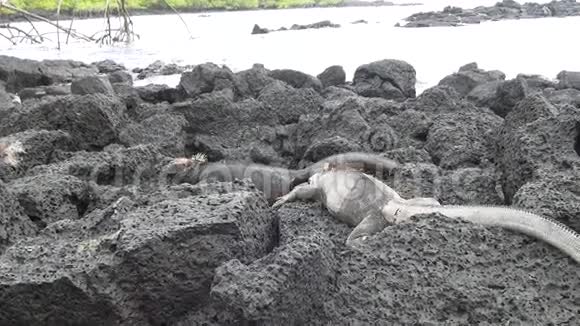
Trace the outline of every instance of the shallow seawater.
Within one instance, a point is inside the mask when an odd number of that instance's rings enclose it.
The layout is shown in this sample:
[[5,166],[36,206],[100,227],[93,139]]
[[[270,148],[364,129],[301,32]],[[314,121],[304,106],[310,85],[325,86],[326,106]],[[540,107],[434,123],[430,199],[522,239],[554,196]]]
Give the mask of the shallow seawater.
[[[76,42],[66,45],[59,51],[54,43],[47,43],[41,46],[25,45],[14,47],[0,42],[0,54],[36,59],[72,59],[88,62],[109,59],[125,64],[128,68],[143,67],[156,60],[181,64],[194,64],[209,62],[226,65],[234,71],[248,69],[255,63],[262,63],[269,69],[290,68],[316,75],[332,64],[343,65],[349,80],[358,66],[372,61],[389,58],[406,60],[417,69],[418,91],[434,85],[445,76],[456,71],[463,64],[475,61],[483,69],[504,71],[510,79],[519,73],[540,74],[553,79],[560,70],[580,70],[580,42],[575,41],[573,32],[580,29],[580,17],[554,18],[492,22],[453,28],[444,27],[415,29],[395,28],[395,24],[411,14],[419,11],[440,10],[446,5],[451,4],[471,8],[477,5],[492,5],[495,1],[486,0],[470,1],[436,0],[420,6],[274,10],[210,13],[205,17],[201,14],[183,14],[194,36],[191,40],[181,21],[172,15],[134,17],[134,26],[141,39],[129,45],[105,46]],[[304,24],[327,20],[343,25],[339,28],[279,32],[263,35],[250,35],[254,24],[273,29],[298,23]],[[88,35],[105,28],[102,19],[75,21],[76,28]],[[175,85],[180,76],[165,76],[138,82],[142,84],[153,82]],[[369,24],[350,24],[359,19],[365,19]],[[53,29],[45,26],[47,32]]]

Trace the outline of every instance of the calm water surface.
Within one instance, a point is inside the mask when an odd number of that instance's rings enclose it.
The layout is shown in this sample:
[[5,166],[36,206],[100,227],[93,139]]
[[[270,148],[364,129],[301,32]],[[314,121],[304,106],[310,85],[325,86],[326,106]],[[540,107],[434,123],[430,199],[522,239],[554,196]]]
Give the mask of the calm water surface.
[[[104,46],[84,43],[72,43],[57,51],[55,43],[47,43],[41,46],[23,45],[15,48],[0,42],[0,54],[36,59],[74,59],[86,62],[108,59],[123,63],[129,68],[145,66],[156,60],[181,64],[193,64],[212,62],[226,65],[235,71],[247,69],[254,63],[262,63],[269,69],[290,68],[316,75],[332,64],[343,65],[350,80],[358,65],[385,58],[402,59],[413,65],[417,71],[418,91],[437,84],[440,79],[456,70],[465,63],[476,61],[481,68],[502,70],[510,78],[519,73],[541,74],[553,79],[560,70],[580,70],[580,45],[575,35],[580,28],[580,17],[491,22],[456,28],[445,27],[417,29],[395,28],[395,23],[415,12],[441,9],[449,4],[470,8],[479,5],[491,5],[496,1],[425,0],[429,5],[402,7],[303,9],[210,13],[208,18],[198,14],[183,14],[195,38],[191,40],[179,19],[171,15],[134,17],[134,25],[141,38],[131,45]],[[342,28],[279,32],[263,35],[250,35],[254,23],[272,29],[290,25],[311,23],[325,19],[341,24]],[[88,35],[105,28],[102,19],[75,21],[76,28]],[[175,84],[180,77],[172,76],[143,81],[139,84],[153,82]],[[369,24],[350,24],[359,19],[365,19]]]

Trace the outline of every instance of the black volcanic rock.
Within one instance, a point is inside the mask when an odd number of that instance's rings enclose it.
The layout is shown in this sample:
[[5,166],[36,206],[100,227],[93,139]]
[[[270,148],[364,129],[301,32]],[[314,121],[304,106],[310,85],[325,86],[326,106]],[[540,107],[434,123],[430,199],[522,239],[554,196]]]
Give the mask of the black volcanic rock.
[[533,3],[529,3],[520,4],[513,0],[504,0],[488,7],[481,6],[471,9],[465,9],[454,7],[446,7],[440,12],[423,12],[411,15],[404,20],[408,22],[401,27],[423,27],[446,26],[459,26],[467,24],[477,24],[483,21],[493,21],[513,19],[552,17],[559,17],[580,16],[580,4],[574,0],[555,0],[545,4]]

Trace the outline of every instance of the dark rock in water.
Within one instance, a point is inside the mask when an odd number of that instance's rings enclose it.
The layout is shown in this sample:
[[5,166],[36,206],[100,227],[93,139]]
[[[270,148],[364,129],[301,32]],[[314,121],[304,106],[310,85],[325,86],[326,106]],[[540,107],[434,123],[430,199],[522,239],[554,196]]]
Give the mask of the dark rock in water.
[[439,83],[439,85],[446,85],[455,89],[461,96],[465,96],[477,86],[489,82],[503,80],[505,79],[505,74],[499,71],[486,71],[478,68],[477,63],[471,63],[461,67],[458,72],[443,78]]
[[294,88],[282,82],[276,81],[263,88],[258,97],[257,100],[264,104],[274,113],[278,116],[280,123],[285,124],[293,123],[298,121],[301,115],[305,114],[318,113],[322,104],[323,100],[320,95],[310,88]]
[[263,65],[259,64],[254,64],[252,68],[247,70],[241,71],[235,74],[237,85],[238,91],[242,97],[248,97],[257,98],[260,92],[268,85],[274,82],[277,80],[269,76],[270,71],[266,69]]
[[73,139],[75,148],[91,150],[100,149],[117,140],[118,127],[124,118],[124,106],[119,100],[100,94],[78,96],[74,95],[49,99],[34,105],[21,112],[13,112],[10,117],[1,123],[0,134],[2,136],[31,129],[60,130],[68,132]]
[[256,24],[254,26],[251,34],[266,34],[272,32],[280,31],[295,30],[315,29],[324,28],[339,28],[340,26],[339,24],[335,24],[327,20],[322,21],[310,24],[303,25],[297,24],[293,24],[290,28],[282,27],[276,30],[272,30],[265,28],[263,28]]
[[89,204],[90,195],[88,184],[75,177],[51,174],[38,175],[20,178],[9,184],[10,192],[14,194],[23,208],[26,215],[37,225],[42,229],[48,224],[63,219],[78,219],[83,216]]
[[575,151],[580,120],[580,111],[572,106],[556,107],[550,103],[541,94],[533,94],[520,101],[512,111],[506,116],[504,124],[499,135],[497,151],[497,160],[501,174],[502,186],[507,202],[511,203],[515,194],[524,184],[535,179],[539,170],[545,168],[554,171],[563,170],[569,170],[571,166],[580,165],[580,156]]
[[108,78],[96,76],[89,76],[81,79],[75,80],[71,85],[71,90],[72,94],[79,95],[98,94],[113,95],[114,91],[112,86]]
[[188,97],[194,98],[204,93],[208,93],[225,89],[234,89],[234,74],[230,69],[224,66],[220,67],[212,63],[206,63],[204,64],[198,65],[190,72],[186,72],[182,74],[178,88]]
[[346,80],[346,74],[342,66],[334,65],[327,68],[320,74],[316,77],[321,81],[323,88],[331,86],[336,86],[344,84]]
[[451,14],[459,14],[463,13],[463,9],[459,7],[451,6],[446,6],[443,10],[444,13]]
[[68,60],[51,60],[37,61],[0,55],[0,81],[4,81],[6,90],[12,92],[17,92],[23,88],[30,87],[45,86],[54,84],[70,82],[76,79],[97,74],[97,69],[80,62]]
[[304,73],[299,71],[288,69],[281,69],[279,70],[274,70],[270,71],[269,76],[275,79],[281,80],[295,88],[311,88],[317,91],[322,91],[322,84],[320,80],[313,76]]
[[[550,5],[548,4],[530,3],[526,3],[525,6],[522,17],[527,18],[534,18],[549,17],[553,16],[554,13],[553,13]],[[552,5],[554,2],[556,1],[552,1]]]
[[122,64],[117,63],[112,60],[108,59],[105,60],[96,62],[95,61],[92,65],[96,67],[97,68],[99,73],[103,74],[107,74],[119,71],[125,71],[126,69],[124,65]]
[[516,9],[520,9],[523,7],[519,3],[513,0],[502,0],[501,2],[497,2],[495,5],[495,7],[502,7]]
[[580,3],[576,1],[572,0],[563,0],[559,1],[552,1],[544,5],[549,11],[549,15],[559,17],[578,16],[580,11]]
[[108,78],[111,84],[122,83],[130,85],[133,85],[133,80],[132,75],[125,71],[116,71],[108,74]]
[[[402,27],[415,27],[419,28],[424,27],[446,27],[457,26],[461,25],[461,19],[454,14],[433,12],[429,12],[425,13],[421,13],[415,14],[405,19],[408,22],[404,25]],[[400,24],[396,27],[401,27]]]
[[557,78],[559,82],[557,86],[559,89],[572,88],[579,90],[580,90],[580,72],[565,71],[561,71],[557,76]]
[[411,65],[404,61],[398,60],[386,59],[363,65],[357,68],[354,75],[353,84],[358,94],[368,97],[379,97],[401,101],[407,98],[415,98],[416,71]]
[[495,21],[511,19],[534,18],[538,18],[555,16],[557,17],[580,16],[580,4],[574,0],[556,0],[546,4],[530,3],[521,4],[512,0],[504,0],[489,7],[480,6],[472,9],[463,9],[455,7],[446,7],[440,12],[416,13],[404,19],[409,22],[402,27],[420,27],[443,26],[460,26],[466,24],[476,24],[482,21]]
[[362,19],[358,20],[351,22],[351,24],[368,24],[368,21],[364,20],[365,19]]
[[25,215],[23,209],[14,195],[10,192],[8,187],[4,182],[0,181],[0,196],[2,199],[0,202],[0,254],[2,254],[7,246],[19,240],[29,236],[35,235],[37,231],[36,225]]
[[41,86],[29,88],[24,88],[18,92],[18,94],[22,100],[30,99],[34,98],[39,99],[45,96],[63,96],[72,94],[70,85],[55,85],[51,86]]
[[290,30],[300,30],[309,29],[328,28],[326,27],[337,28],[341,26],[339,24],[335,24],[327,20],[323,21],[305,25],[295,24],[291,26]]
[[252,30],[252,33],[250,34],[266,34],[270,32],[271,31],[265,28],[261,28],[258,24],[255,24]]

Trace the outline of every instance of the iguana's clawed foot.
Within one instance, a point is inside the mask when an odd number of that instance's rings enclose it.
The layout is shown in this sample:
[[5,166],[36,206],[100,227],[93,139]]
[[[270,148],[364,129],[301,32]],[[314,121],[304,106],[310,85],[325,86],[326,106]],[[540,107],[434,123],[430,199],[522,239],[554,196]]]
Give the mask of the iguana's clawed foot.
[[350,235],[347,239],[345,243],[347,247],[349,247],[353,249],[361,249],[364,245],[369,236],[367,235],[363,235],[365,236],[359,236],[355,238],[352,238]]
[[289,200],[289,196],[287,195],[283,195],[285,196],[278,197],[277,199],[272,206],[273,209],[277,209],[278,208],[284,204]]

